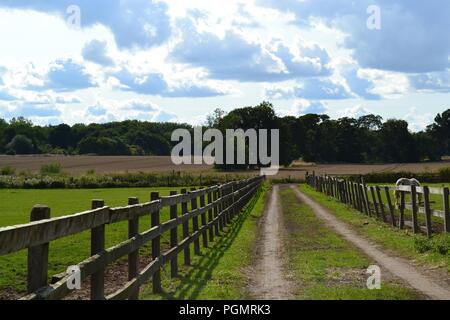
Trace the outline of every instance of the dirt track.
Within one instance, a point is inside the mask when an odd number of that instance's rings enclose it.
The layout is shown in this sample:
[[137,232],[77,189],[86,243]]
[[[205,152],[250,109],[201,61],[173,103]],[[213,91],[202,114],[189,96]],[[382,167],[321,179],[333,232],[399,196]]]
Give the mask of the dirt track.
[[437,300],[450,300],[450,288],[443,282],[437,283],[437,281],[425,275],[414,267],[410,262],[404,259],[392,256],[384,252],[372,243],[360,236],[348,226],[344,223],[340,221],[326,209],[316,202],[299,191],[297,185],[290,185],[299,200],[311,207],[316,215],[323,220],[339,234],[348,241],[357,247],[368,256],[375,260],[381,268],[387,270],[394,275],[404,281],[410,286],[432,299]]
[[285,273],[283,269],[282,250],[282,245],[280,237],[280,229],[282,225],[281,221],[282,215],[280,208],[278,192],[278,187],[276,184],[272,189],[265,211],[263,221],[261,222],[262,226],[260,244],[258,248],[258,261],[255,272],[253,275],[253,282],[250,288],[253,297],[257,299],[283,300],[291,298],[290,283],[285,277]]

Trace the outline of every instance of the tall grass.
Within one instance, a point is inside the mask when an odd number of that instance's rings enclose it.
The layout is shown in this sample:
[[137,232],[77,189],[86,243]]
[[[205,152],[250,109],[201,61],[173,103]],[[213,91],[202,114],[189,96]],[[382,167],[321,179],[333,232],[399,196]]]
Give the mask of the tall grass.
[[403,178],[414,178],[418,179],[421,183],[441,183],[450,182],[450,167],[440,168],[437,172],[427,172],[415,173],[406,171],[396,172],[387,172],[371,173],[360,176],[353,175],[348,178],[352,180],[357,180],[361,177],[363,177],[365,182],[370,183],[395,183],[398,179]]
[[177,173],[147,173],[143,172],[131,173],[103,174],[97,174],[94,172],[88,172],[84,175],[78,176],[71,176],[67,174],[63,174],[59,166],[44,168],[39,174],[31,174],[33,173],[4,176],[0,176],[0,188],[48,189],[61,188],[111,188],[134,187],[155,187],[208,186],[219,184],[234,180],[248,179],[251,175],[212,174],[208,175],[197,174]]
[[58,175],[62,173],[62,167],[60,163],[51,163],[49,164],[43,165],[41,166],[40,171],[41,175]]
[[15,174],[15,169],[9,166],[7,166],[0,169],[0,175],[3,176],[10,176]]

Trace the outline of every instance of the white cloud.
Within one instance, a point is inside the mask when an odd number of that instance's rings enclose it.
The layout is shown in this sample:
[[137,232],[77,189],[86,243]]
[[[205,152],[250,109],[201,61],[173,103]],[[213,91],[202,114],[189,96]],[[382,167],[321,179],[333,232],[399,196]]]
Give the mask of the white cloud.
[[114,34],[117,45],[122,48],[132,48],[137,47],[146,48],[161,44],[165,42],[171,34],[170,19],[167,13],[167,5],[162,2],[154,0],[135,0],[131,1],[111,0],[101,0],[97,1],[85,0],[71,1],[73,0],[61,0],[57,1],[39,0],[30,1],[26,0],[4,0],[0,3],[0,7],[35,10],[56,15],[64,19],[68,19],[67,8],[72,5],[79,6],[81,13],[81,28],[90,27],[98,24],[102,24],[111,30]]
[[327,104],[323,102],[319,101],[309,101],[304,99],[300,99],[300,100],[295,101],[293,108],[295,115],[316,114],[324,114],[328,112],[329,108]]
[[173,49],[170,55],[175,61],[192,66],[206,69],[210,78],[225,80],[235,80],[245,82],[268,82],[279,81],[301,77],[322,76],[331,73],[328,67],[329,57],[325,50],[317,45],[303,44],[300,50],[300,55],[295,55],[292,49],[280,41],[266,45],[260,42],[250,39],[243,33],[236,30],[229,29],[225,31],[223,37],[208,31],[199,31],[196,25],[190,20],[185,19],[178,23],[182,32],[182,40]]
[[336,113],[337,118],[341,118],[345,117],[354,118],[356,119],[369,114],[372,114],[372,112],[363,106],[358,105],[356,106],[339,110]]
[[419,91],[450,93],[450,70],[445,70],[447,71],[432,73],[411,75],[409,79],[413,88]]
[[420,131],[426,129],[426,127],[432,123],[433,123],[434,118],[436,115],[429,112],[424,112],[419,111],[417,107],[413,107],[408,110],[408,111],[404,117],[404,121],[405,119],[409,124],[409,129],[415,132]]
[[[382,0],[361,0],[350,2],[346,0],[307,0],[303,1],[289,0],[260,0],[259,3],[285,11],[296,13],[296,23],[301,26],[305,26],[311,23],[312,18],[319,19],[325,23],[341,30],[347,35],[344,43],[345,47],[353,51],[354,57],[363,68],[368,68],[404,72],[427,72],[444,70],[449,66],[450,44],[448,37],[448,31],[450,27],[450,2],[438,0],[423,1],[419,0],[400,1]],[[366,12],[369,5],[378,5],[381,10],[381,30],[371,30],[367,28],[366,22],[369,16]]]
[[163,110],[157,105],[149,101],[133,99],[119,102],[110,100],[101,99],[94,105],[87,108],[85,112],[85,117],[91,122],[121,121],[131,119],[137,119],[143,121],[166,122],[176,120],[177,116]]
[[105,67],[114,66],[114,62],[112,58],[107,55],[107,42],[105,41],[93,40],[86,44],[82,51],[83,58],[88,61],[93,62]]
[[347,91],[345,87],[340,83],[334,82],[327,78],[320,79],[316,78],[312,78],[310,79],[304,80],[298,83],[294,86],[278,86],[270,87],[265,90],[265,96],[271,99],[296,99],[298,98],[310,100],[331,100],[348,99],[352,97],[351,93]]

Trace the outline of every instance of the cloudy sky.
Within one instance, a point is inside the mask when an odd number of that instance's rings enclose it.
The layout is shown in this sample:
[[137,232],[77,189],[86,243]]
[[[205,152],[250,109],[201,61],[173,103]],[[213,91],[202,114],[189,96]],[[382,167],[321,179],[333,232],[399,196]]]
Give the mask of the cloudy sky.
[[159,121],[177,121],[199,124],[217,107],[227,110],[242,106],[255,105],[264,100],[272,100],[279,115],[299,115],[310,112],[327,113],[333,117],[358,116],[368,113],[380,114],[385,118],[401,118],[410,121],[412,130],[418,130],[432,122],[435,115],[450,107],[450,36],[450,2],[442,0],[357,0],[252,0],[248,1],[184,0],[96,0],[0,0],[0,117],[9,119],[15,116],[24,116],[40,124],[101,122],[128,119]]

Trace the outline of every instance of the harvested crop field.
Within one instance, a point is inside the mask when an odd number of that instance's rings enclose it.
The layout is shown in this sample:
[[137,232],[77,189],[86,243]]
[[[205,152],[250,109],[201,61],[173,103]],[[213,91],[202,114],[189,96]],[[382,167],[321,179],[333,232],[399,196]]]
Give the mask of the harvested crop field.
[[[61,164],[63,171],[73,174],[82,174],[90,170],[100,173],[135,172],[152,172],[159,173],[175,171],[181,171],[191,173],[205,174],[216,172],[212,166],[204,164],[200,165],[185,165],[179,166],[172,163],[170,156],[73,156],[31,155],[29,156],[0,156],[0,168],[9,167],[15,168],[17,172],[24,171],[29,171],[38,172],[42,165],[58,162]],[[450,167],[450,160],[446,160],[439,162],[432,162],[401,164],[317,164],[300,162],[294,162],[290,168],[281,169],[276,178],[304,178],[306,172],[314,171],[319,174],[337,175],[352,174],[359,174],[406,171],[415,173],[424,172],[435,172],[444,167]],[[248,175],[248,170],[242,173]]]
[[89,170],[94,170],[99,173],[136,172],[142,171],[145,172],[169,172],[173,170],[180,170],[188,172],[199,172],[213,170],[211,165],[187,165],[179,166],[172,164],[170,156],[73,156],[31,155],[29,156],[0,156],[0,168],[9,166],[19,171],[24,171],[29,170],[35,172],[39,171],[42,165],[53,163],[60,163],[64,171],[73,174],[82,174]]

